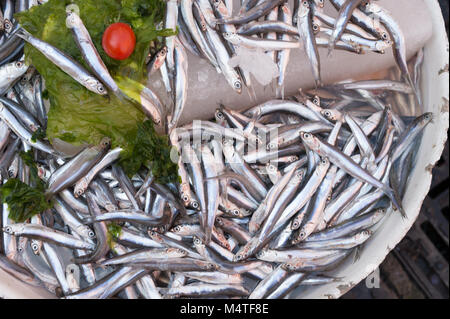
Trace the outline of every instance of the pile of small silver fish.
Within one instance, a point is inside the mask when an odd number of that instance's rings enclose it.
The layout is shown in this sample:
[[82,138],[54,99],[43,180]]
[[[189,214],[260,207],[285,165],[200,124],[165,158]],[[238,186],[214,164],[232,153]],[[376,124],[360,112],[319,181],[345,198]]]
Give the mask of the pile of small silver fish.
[[276,95],[284,99],[284,81],[292,49],[303,48],[305,55],[305,63],[309,63],[317,88],[322,84],[319,47],[327,47],[329,55],[334,49],[343,50],[357,54],[368,52],[384,53],[391,47],[404,81],[414,88],[417,100],[419,99],[417,91],[407,66],[405,38],[398,24],[389,12],[374,2],[363,0],[328,0],[338,11],[338,15],[335,19],[324,12],[325,0],[294,0],[292,9],[287,0],[242,0],[240,8],[235,8],[234,0],[168,0],[167,4],[165,28],[174,29],[176,25],[179,31],[178,35],[166,38],[166,44],[149,68],[154,71],[159,67],[162,79],[167,91],[172,93],[173,101],[173,109],[169,118],[169,132],[176,127],[186,102],[187,70],[188,66],[186,50],[207,61],[223,75],[230,86],[239,94],[245,86],[251,98],[255,99],[255,93],[250,74],[240,67],[234,68],[230,66],[230,60],[236,53],[238,47],[266,52],[277,66]]
[[[130,179],[117,163],[121,148],[110,149],[110,139],[104,138],[99,144],[86,147],[73,157],[64,156],[44,140],[33,141],[32,133],[46,126],[46,103],[42,97],[43,81],[35,69],[23,63],[22,39],[39,49],[59,67],[93,92],[121,94],[97,54],[79,16],[68,11],[68,23],[93,75],[57,49],[30,35],[14,22],[6,9],[14,1],[4,1],[1,19],[3,27],[0,51],[0,170],[2,183],[13,177],[30,184],[30,170],[19,155],[20,151],[33,151],[40,177],[48,183],[47,196],[53,199],[54,207],[20,224],[8,219],[8,204],[3,204],[1,212],[0,269],[32,286],[43,287],[63,298],[264,298],[284,298],[297,288],[325,284],[340,280],[332,274],[344,261],[358,258],[361,250],[388,214],[405,214],[401,202],[413,168],[424,128],[432,121],[432,113],[415,114],[421,108],[418,90],[423,50],[407,63],[395,21],[381,19],[392,40],[387,39],[381,30],[370,30],[367,11],[386,17],[372,2],[330,0],[340,11],[336,21],[321,14],[322,1],[296,1],[292,16],[284,0],[243,1],[239,15],[230,16],[232,1],[168,0],[166,28],[180,27],[180,34],[166,40],[166,47],[151,60],[148,71],[158,70],[167,75],[167,89],[174,88],[174,108],[168,117],[168,127],[181,182],[163,185],[157,182],[150,171],[142,170]],[[332,49],[368,48],[377,51],[385,50],[372,42],[393,42],[399,68],[390,71],[386,79],[342,82],[299,93],[286,99],[270,100],[241,112],[222,106],[216,110],[214,121],[197,121],[179,128],[177,124],[186,99],[187,71],[186,47],[199,52],[221,71],[235,89],[240,90],[242,74],[227,65],[229,45],[258,45],[275,51],[277,60],[290,49],[298,47],[297,36],[307,48],[309,62],[318,42]],[[149,89],[149,117],[161,125],[161,108],[154,106],[156,100]],[[318,27],[331,33],[324,41],[313,32]],[[5,45],[13,40],[18,43],[14,50],[6,52]],[[312,63],[318,87],[321,79],[316,64]],[[357,41],[371,36],[371,46]],[[20,4],[34,5],[33,1],[15,1]],[[262,33],[268,36],[261,38],[251,36]]]

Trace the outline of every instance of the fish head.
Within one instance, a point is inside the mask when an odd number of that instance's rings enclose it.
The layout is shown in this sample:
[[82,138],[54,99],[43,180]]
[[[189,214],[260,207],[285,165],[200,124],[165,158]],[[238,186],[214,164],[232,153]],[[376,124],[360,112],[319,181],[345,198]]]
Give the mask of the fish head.
[[195,236],[193,238],[193,243],[196,249],[201,249],[205,248],[205,246],[201,239],[199,237]]
[[29,66],[23,61],[18,61],[14,62],[14,68],[17,73],[24,73],[28,70]]
[[313,22],[312,25],[312,29],[315,35],[316,34],[319,32],[320,32],[320,27],[319,23],[315,22]]
[[381,52],[385,52],[385,50],[392,46],[392,41],[388,39],[386,40],[377,41],[375,45],[377,51]]
[[424,114],[423,113],[421,120],[422,123],[420,124],[424,125],[424,126],[433,121],[433,113],[429,112],[428,112]]
[[66,26],[71,29],[78,25],[79,19],[78,15],[74,12],[72,11],[68,11],[70,12],[67,12],[66,22]]
[[8,225],[2,228],[3,232],[4,232],[10,235],[15,235],[23,232],[24,226],[23,224],[16,224],[12,225]]
[[109,149],[111,145],[111,139],[108,137],[104,137],[100,142],[100,144],[99,144],[102,149]]
[[235,32],[224,32],[223,35],[224,39],[231,43],[236,45],[240,43],[240,40],[238,36]]
[[84,234],[83,235],[83,237],[87,238],[92,239],[96,238],[96,235],[94,231],[88,227],[86,226],[82,226],[81,229],[80,233]]
[[327,119],[330,121],[335,122],[339,120],[341,120],[342,115],[339,110],[331,109],[323,109],[322,111],[321,109],[321,114]]
[[239,94],[243,93],[242,92],[242,81],[238,78],[239,79],[235,79],[233,83],[233,87],[235,91]]
[[312,150],[317,150],[319,147],[319,142],[315,136],[311,133],[302,131],[301,133],[300,131],[300,136],[303,142]]
[[154,230],[149,230],[148,232],[148,236],[151,237],[149,238],[159,243],[163,243],[164,241],[162,237],[161,237],[159,233]]
[[305,0],[304,0],[300,2],[300,4],[297,15],[299,19],[307,16],[308,15],[309,15],[310,10],[310,6],[309,1]]
[[173,227],[169,230],[172,232],[177,234],[181,234],[184,228],[184,226],[182,225],[177,225]]
[[41,241],[35,240],[33,239],[30,244],[30,246],[34,255],[39,255],[41,249],[42,243]]
[[220,109],[216,109],[215,113],[215,117],[216,121],[220,122],[225,120],[225,117],[223,113]]
[[10,33],[12,30],[14,26],[12,22],[8,19],[5,19],[3,23],[3,26],[6,33]]
[[198,209],[200,208],[200,205],[198,201],[193,199],[191,199],[190,204],[191,207],[197,210]]

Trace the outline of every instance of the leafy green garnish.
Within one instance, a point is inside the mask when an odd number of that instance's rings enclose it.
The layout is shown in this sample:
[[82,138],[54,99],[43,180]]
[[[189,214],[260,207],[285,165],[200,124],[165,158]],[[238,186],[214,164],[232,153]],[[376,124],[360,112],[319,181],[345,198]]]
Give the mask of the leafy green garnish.
[[29,167],[30,173],[29,177],[30,179],[30,185],[34,186],[38,191],[44,192],[46,188],[46,185],[42,179],[41,180],[38,173],[38,169],[33,157],[33,152],[34,151],[30,150],[26,152],[23,152],[23,151],[19,154],[22,159],[24,164]]
[[52,207],[52,204],[45,198],[45,192],[46,184],[38,177],[38,169],[33,159],[33,153],[31,150],[27,152],[21,152],[20,155],[25,165],[29,166],[30,172],[30,185],[27,184],[16,178],[10,179],[0,187],[0,197],[3,203],[7,203],[10,211],[8,217],[16,222],[23,222],[35,215],[40,213]]
[[178,182],[178,165],[172,161],[170,157],[170,149],[164,146],[168,145],[168,140],[167,136],[161,136],[156,133],[151,121],[146,121],[143,123],[138,125],[138,131],[134,142],[135,146],[132,153],[127,157],[122,158],[120,163],[128,176],[133,176],[141,167],[143,162],[149,169],[151,169],[156,182],[164,183]]
[[111,223],[109,223],[107,227],[108,232],[107,235],[107,241],[110,248],[113,249],[114,245],[114,242],[119,238],[122,231],[122,227],[117,224],[113,222]]
[[37,140],[41,140],[45,138],[46,137],[46,133],[42,128],[38,128],[33,134],[31,138],[31,141],[35,143]]
[[[34,36],[47,42],[65,52],[89,70],[75,42],[70,30],[66,26],[66,5],[78,5],[80,16],[86,26],[101,57],[113,77],[122,77],[144,84],[146,79],[145,60],[150,48],[150,44],[157,45],[160,37],[174,34],[172,30],[157,30],[156,25],[163,21],[165,14],[165,4],[163,0],[50,0],[45,4],[33,7],[27,11],[17,13],[15,17],[25,29]],[[108,96],[101,96],[89,91],[61,70],[31,45],[27,44],[25,48],[25,55],[28,62],[33,64],[45,80],[49,100],[51,106],[48,115],[47,136],[50,142],[57,138],[75,145],[90,144],[98,144],[103,137],[107,136],[111,138],[113,147],[120,147],[124,149],[121,162],[126,167],[140,167],[148,159],[141,156],[132,160],[132,154],[136,154],[144,148],[147,150],[146,154],[154,150],[139,145],[144,137],[149,139],[144,144],[155,144],[155,140],[159,141],[158,146],[164,154],[169,152],[169,144],[162,141],[152,127],[146,134],[139,133],[139,129],[147,117],[133,103],[118,98],[112,94]],[[136,36],[136,48],[128,59],[121,61],[110,58],[104,51],[101,44],[104,30],[111,24],[117,22],[123,22],[131,25]],[[169,171],[162,172],[162,176],[169,176],[173,171],[168,167]],[[158,155],[152,155],[152,161],[164,158]],[[160,163],[156,165],[164,169],[167,163]],[[126,169],[129,173],[135,170]],[[152,126],[151,122],[146,127]]]
[[48,201],[46,199],[43,192],[38,188],[32,187],[15,178],[16,179],[10,179],[0,187],[0,195],[2,202],[7,203],[10,212],[8,216],[11,219],[15,222],[24,222],[33,216],[51,208],[52,204]]

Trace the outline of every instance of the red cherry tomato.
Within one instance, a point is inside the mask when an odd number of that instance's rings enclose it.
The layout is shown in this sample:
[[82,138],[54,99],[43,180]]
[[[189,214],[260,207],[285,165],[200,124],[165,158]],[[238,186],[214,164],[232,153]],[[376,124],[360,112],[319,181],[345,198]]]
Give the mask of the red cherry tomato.
[[132,29],[128,24],[122,23],[114,23],[109,26],[105,31],[102,38],[102,44],[103,48],[108,55],[113,58],[119,60],[124,60],[128,58],[132,53],[135,49],[136,39],[135,35]]

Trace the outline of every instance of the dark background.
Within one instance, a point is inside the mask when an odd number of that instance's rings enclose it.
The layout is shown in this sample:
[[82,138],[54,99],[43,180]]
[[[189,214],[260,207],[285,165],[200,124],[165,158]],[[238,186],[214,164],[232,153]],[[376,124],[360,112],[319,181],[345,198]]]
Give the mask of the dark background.
[[[430,192],[424,202],[419,217],[407,235],[401,242],[386,258],[380,266],[380,288],[376,289],[367,288],[364,280],[341,298],[348,299],[449,299],[449,293],[449,204],[449,150],[448,139],[442,157],[433,170],[433,177]],[[439,0],[445,21],[448,35],[449,21],[449,0]]]

